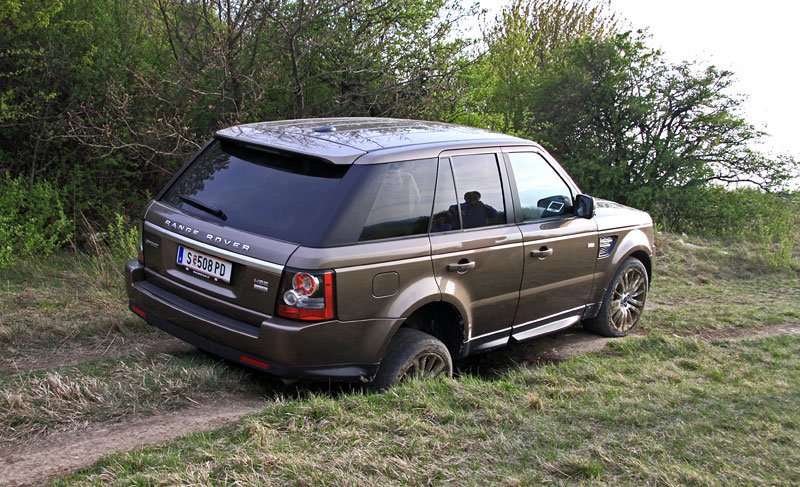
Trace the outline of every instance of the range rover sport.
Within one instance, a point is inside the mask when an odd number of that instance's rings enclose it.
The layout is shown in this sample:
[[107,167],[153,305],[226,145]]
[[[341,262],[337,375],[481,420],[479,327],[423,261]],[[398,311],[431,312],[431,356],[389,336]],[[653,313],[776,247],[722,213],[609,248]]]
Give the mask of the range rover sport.
[[453,360],[582,323],[586,328],[607,336],[624,336],[636,325],[643,310],[652,272],[653,224],[647,213],[583,195],[570,177],[540,145],[520,138],[445,123],[373,118],[295,120],[241,125],[220,130],[174,177],[144,211],[140,255],[125,266],[130,309],[151,324],[212,354],[285,378],[361,379],[382,390],[406,377],[435,377],[452,374]]

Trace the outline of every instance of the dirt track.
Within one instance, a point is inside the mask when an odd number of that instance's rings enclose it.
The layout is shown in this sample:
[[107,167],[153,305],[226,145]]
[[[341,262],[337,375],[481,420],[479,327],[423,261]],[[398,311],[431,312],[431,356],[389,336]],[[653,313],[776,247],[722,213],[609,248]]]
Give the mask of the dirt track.
[[87,429],[50,436],[14,449],[0,450],[0,484],[13,486],[38,485],[55,477],[72,473],[92,464],[105,455],[115,452],[131,450],[194,432],[215,429],[236,421],[245,415],[259,410],[262,402],[247,398],[235,398],[222,403],[214,403],[153,417],[124,423],[95,425]]
[[[112,453],[131,450],[194,432],[215,429],[238,420],[245,415],[259,410],[261,403],[256,397],[245,396],[161,415],[155,417],[114,424],[96,424],[79,431],[57,434],[23,445],[0,450],[0,485],[37,485],[56,477],[73,473],[91,465],[104,456]],[[600,350],[612,339],[598,337],[575,327],[553,335],[541,337],[525,344],[517,345],[513,353],[517,362],[526,365],[561,361],[583,353]],[[752,329],[715,330],[690,334],[711,341],[760,338],[782,334],[800,334],[800,325],[792,323]]]

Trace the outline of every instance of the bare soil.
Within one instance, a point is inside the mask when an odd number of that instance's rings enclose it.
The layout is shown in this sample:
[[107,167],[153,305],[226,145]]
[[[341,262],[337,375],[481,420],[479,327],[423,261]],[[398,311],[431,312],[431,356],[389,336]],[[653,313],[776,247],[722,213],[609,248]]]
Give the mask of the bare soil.
[[73,473],[96,462],[102,457],[111,453],[131,450],[195,432],[216,429],[239,420],[242,416],[259,410],[262,403],[249,396],[205,405],[126,423],[100,424],[78,431],[53,435],[19,447],[0,450],[0,485],[13,486],[39,485],[56,477]]
[[[104,456],[112,453],[131,450],[194,432],[215,429],[238,420],[245,415],[259,410],[261,401],[251,396],[244,396],[125,423],[95,424],[79,431],[55,434],[30,443],[0,450],[0,485],[37,485],[56,477],[73,473],[91,465]],[[510,347],[508,358],[524,366],[529,366],[562,361],[574,356],[603,349],[612,339],[599,337],[578,328],[571,328],[560,332]],[[690,335],[713,341],[736,340],[767,337],[783,334],[800,334],[800,323],[787,323],[773,326],[700,331]],[[67,357],[53,357],[51,362],[38,360],[35,365],[17,364],[16,371],[78,363],[95,358],[109,356],[111,348],[98,355],[96,350],[80,356],[73,349]],[[144,342],[127,348],[127,356],[133,349],[137,353],[147,353],[173,351],[188,346],[167,338],[152,342]],[[117,347],[113,354],[124,355]]]

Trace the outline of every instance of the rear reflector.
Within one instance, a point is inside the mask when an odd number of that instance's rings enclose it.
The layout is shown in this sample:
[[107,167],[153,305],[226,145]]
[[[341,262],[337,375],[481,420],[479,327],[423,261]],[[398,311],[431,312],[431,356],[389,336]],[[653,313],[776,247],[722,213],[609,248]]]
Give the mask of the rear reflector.
[[130,305],[130,309],[136,314],[143,318],[145,318],[147,317],[147,313],[139,308],[133,305]]
[[270,368],[269,367],[269,364],[249,357],[242,355],[239,358],[240,361],[253,365],[266,369]]

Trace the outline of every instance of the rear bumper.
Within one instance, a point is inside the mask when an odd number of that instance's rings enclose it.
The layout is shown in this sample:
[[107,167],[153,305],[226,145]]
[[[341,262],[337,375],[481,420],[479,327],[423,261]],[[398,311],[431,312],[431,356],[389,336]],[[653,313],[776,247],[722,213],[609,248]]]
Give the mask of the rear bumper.
[[144,267],[134,259],[126,263],[126,286],[131,310],[151,324],[178,338],[206,351],[233,361],[280,377],[320,379],[370,379],[375,375],[384,349],[393,330],[399,325],[398,320],[385,319],[347,322],[333,320],[319,323],[302,323],[274,318],[262,322],[258,327],[229,318],[197,305],[146,280]]

